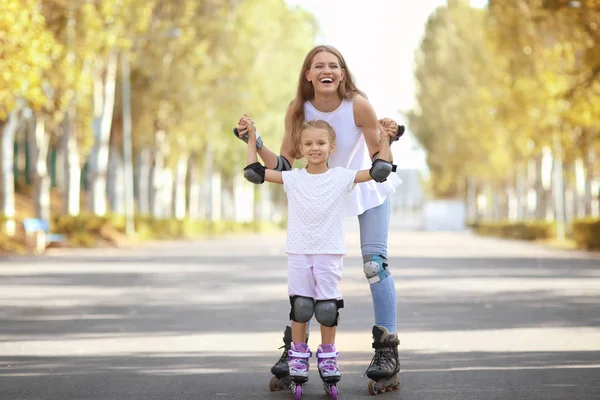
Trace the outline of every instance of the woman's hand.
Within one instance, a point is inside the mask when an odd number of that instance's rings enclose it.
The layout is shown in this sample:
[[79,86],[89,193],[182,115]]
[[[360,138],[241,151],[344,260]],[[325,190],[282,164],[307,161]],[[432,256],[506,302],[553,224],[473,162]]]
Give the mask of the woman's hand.
[[248,134],[248,128],[249,124],[253,124],[253,120],[246,114],[244,114],[244,116],[240,118],[239,122],[238,120],[237,132],[240,139],[243,139],[243,137],[247,132]]
[[396,140],[398,131],[398,125],[393,119],[389,118],[383,118],[378,121],[378,127],[381,134],[381,140],[387,136],[391,140]]
[[249,137],[256,137],[256,128],[252,119],[246,115],[244,115],[240,120],[238,124],[238,133],[241,137],[245,134],[247,133]]

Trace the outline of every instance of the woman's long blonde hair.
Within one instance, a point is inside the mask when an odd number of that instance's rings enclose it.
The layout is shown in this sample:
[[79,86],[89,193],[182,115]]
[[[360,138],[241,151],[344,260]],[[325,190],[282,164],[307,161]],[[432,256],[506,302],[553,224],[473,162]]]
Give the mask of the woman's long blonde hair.
[[292,111],[292,128],[291,137],[294,144],[291,156],[294,160],[302,157],[299,145],[302,128],[305,121],[304,102],[314,99],[315,95],[313,84],[306,79],[306,72],[310,69],[314,56],[321,52],[328,52],[334,54],[337,58],[341,68],[344,73],[344,78],[338,87],[338,94],[341,100],[347,99],[348,100],[354,98],[358,93],[366,98],[365,94],[358,89],[342,55],[337,49],[332,46],[326,45],[319,45],[310,50],[306,56],[301,70],[299,76],[297,91],[295,100],[291,103]]

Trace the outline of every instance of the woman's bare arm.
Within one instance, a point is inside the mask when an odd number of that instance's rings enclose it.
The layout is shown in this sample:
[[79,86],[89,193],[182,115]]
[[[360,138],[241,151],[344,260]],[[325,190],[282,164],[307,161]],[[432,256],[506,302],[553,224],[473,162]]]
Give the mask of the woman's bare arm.
[[[371,159],[376,154],[382,150],[381,141],[383,140],[389,143],[389,136],[395,134],[395,128],[387,124],[384,126],[378,122],[376,114],[372,106],[367,99],[360,95],[357,95],[354,100],[354,117],[356,126],[360,128],[363,133]],[[391,152],[383,159],[387,161],[392,161]],[[379,131],[384,130],[383,133]]]

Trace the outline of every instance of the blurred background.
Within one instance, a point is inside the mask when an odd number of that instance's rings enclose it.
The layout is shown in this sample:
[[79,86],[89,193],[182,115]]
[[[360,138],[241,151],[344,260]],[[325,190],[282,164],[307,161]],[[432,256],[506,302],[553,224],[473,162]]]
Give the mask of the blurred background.
[[2,0],[0,10],[0,252],[25,252],[31,247],[32,233],[61,234],[55,241],[71,246],[112,246],[134,240],[187,237],[277,228],[285,224],[285,197],[280,188],[270,185],[251,186],[240,174],[245,164],[245,145],[231,134],[241,114],[251,115],[268,147],[278,150],[283,134],[283,120],[287,104],[293,99],[303,57],[315,44],[328,43],[340,49],[361,90],[366,92],[379,117],[390,117],[407,126],[408,133],[392,148],[403,184],[392,198],[394,228],[428,230],[474,230],[481,234],[531,240],[550,240],[586,248],[600,247],[600,90],[600,2],[594,0],[434,1],[372,0],[368,2],[286,0]]

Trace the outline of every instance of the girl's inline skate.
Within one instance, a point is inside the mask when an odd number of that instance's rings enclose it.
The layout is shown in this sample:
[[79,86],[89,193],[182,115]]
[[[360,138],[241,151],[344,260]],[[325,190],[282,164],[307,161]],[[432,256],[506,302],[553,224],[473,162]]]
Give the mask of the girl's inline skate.
[[316,355],[318,363],[318,367],[319,373],[324,385],[325,392],[330,396],[332,400],[337,400],[339,392],[339,389],[337,384],[341,378],[341,375],[337,365],[337,359],[338,353],[336,350],[335,345],[329,344],[321,344],[318,349]]
[[303,389],[303,384],[308,381],[309,360],[312,354],[306,343],[299,343],[295,344],[292,341],[289,352],[289,358],[288,362],[289,366],[290,388],[294,394],[294,400],[301,400]]

